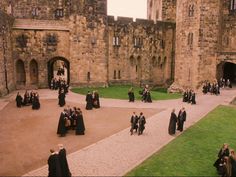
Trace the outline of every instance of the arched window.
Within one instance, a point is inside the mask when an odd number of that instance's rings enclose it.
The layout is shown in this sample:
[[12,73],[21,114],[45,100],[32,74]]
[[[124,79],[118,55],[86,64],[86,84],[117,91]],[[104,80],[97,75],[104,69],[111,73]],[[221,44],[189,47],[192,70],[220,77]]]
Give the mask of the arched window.
[[114,70],[113,80],[114,79],[116,79],[116,70]]
[[190,4],[192,5],[189,5],[188,13],[189,17],[193,17],[194,15],[194,4]]
[[193,43],[193,33],[190,32],[188,35],[188,41],[187,42],[190,47],[192,47]]
[[16,63],[16,80],[17,84],[21,85],[25,85],[26,81],[26,75],[25,71],[24,62],[22,60],[18,60]]

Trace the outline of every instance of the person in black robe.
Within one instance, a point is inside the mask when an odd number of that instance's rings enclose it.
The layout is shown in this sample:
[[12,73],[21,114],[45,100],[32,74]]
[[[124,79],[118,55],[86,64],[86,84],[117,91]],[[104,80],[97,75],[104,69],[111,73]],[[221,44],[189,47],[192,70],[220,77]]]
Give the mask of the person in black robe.
[[39,110],[37,109],[41,109],[40,108],[39,96],[37,92],[36,92],[33,97],[32,104],[32,109]]
[[186,90],[183,95],[183,102],[187,102],[188,98],[188,93],[187,95],[188,91],[189,90]]
[[21,107],[22,105],[22,101],[23,99],[19,92],[18,91],[15,101],[16,99],[16,105],[17,107]]
[[141,112],[139,117],[138,124],[138,135],[144,134],[143,133],[143,132],[145,128],[146,120],[142,112]]
[[232,149],[231,149],[229,158],[231,166],[231,177],[236,177],[236,155],[234,150]]
[[61,113],[58,124],[57,134],[58,134],[62,137],[63,135],[64,137],[67,131],[66,124],[66,110],[65,110],[62,112]]
[[146,93],[146,97],[145,102],[151,103],[152,102],[151,95],[149,90],[147,90]]
[[213,165],[216,167],[217,171],[221,170],[220,169],[220,164],[224,164],[223,163],[225,157],[229,157],[229,153],[230,155],[228,144],[224,143],[218,154],[218,158]]
[[93,98],[91,93],[90,92],[89,90],[86,96],[86,100],[87,104],[86,105],[86,110],[92,110],[93,106]]
[[96,108],[100,108],[100,103],[98,91],[94,91],[93,94],[93,107]]
[[138,129],[138,121],[139,119],[135,112],[133,112],[133,115],[132,115],[130,120],[131,126],[130,132],[132,136],[133,134],[133,132],[134,128],[136,133]]
[[65,105],[66,104],[65,101],[65,95],[64,90],[61,90],[61,91],[58,97],[59,101],[59,103],[58,103],[60,106],[61,107]]
[[30,104],[30,96],[27,90],[26,91],[24,95],[24,98],[23,103],[26,107],[27,106]]
[[76,123],[76,127],[75,134],[78,135],[84,135],[85,127],[83,117],[82,111],[81,110],[77,110],[76,115],[77,113]]
[[177,117],[175,113],[175,109],[173,109],[171,113],[171,115],[169,123],[168,132],[170,135],[174,135],[176,131],[176,129]]
[[58,144],[59,150],[58,154],[59,158],[60,165],[61,169],[62,176],[65,177],[71,177],[71,173],[69,169],[69,166],[67,160],[66,154],[66,150],[63,146],[63,144]]
[[177,124],[178,126],[177,131],[178,129],[181,133],[183,130],[184,123],[186,120],[186,112],[184,106],[179,112],[177,119]]
[[196,104],[196,93],[193,91],[192,90],[191,97],[191,104]]
[[133,90],[133,88],[131,87],[128,92],[129,102],[134,102],[135,98]]
[[51,154],[48,159],[48,177],[62,177],[61,169],[59,159],[59,155],[52,149],[50,150]]

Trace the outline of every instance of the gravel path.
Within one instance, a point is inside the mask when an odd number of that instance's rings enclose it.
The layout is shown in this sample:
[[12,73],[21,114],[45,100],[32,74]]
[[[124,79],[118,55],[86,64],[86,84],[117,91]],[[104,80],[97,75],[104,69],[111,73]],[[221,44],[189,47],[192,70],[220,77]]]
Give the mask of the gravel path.
[[[197,94],[197,105],[192,105],[185,103],[180,99],[165,101],[156,101],[152,103],[142,103],[140,100],[134,103],[130,103],[125,100],[101,99],[101,103],[103,107],[138,108],[160,108],[165,110],[149,118],[146,124],[146,128],[143,135],[141,136],[134,135],[130,137],[129,128],[123,130],[111,136],[71,154],[67,156],[71,172],[73,176],[122,176],[156,152],[180,134],[179,132],[174,136],[170,136],[167,131],[171,109],[175,108],[177,111],[183,106],[186,108],[187,118],[184,129],[188,128],[194,124],[220,104],[228,104],[236,95],[236,89],[229,90],[222,90],[221,96]],[[46,165],[39,169],[29,172],[23,176],[48,176],[48,166]],[[70,92],[66,99],[71,102],[81,103],[84,104],[85,97]],[[40,99],[47,99],[57,96],[57,91],[39,90],[40,94]]]

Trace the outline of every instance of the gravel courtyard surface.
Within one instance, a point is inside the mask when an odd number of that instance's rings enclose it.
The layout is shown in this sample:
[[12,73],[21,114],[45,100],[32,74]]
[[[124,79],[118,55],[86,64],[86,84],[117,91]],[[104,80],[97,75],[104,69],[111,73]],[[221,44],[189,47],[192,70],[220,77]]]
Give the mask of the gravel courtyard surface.
[[62,143],[64,144],[67,150],[68,154],[74,152],[116,133],[130,126],[129,125],[130,117],[133,111],[139,112],[143,111],[147,117],[149,117],[161,111],[157,109],[150,109],[118,108],[110,108],[104,107],[90,111],[85,110],[84,105],[76,103],[67,103],[67,105],[79,107],[82,109],[86,128],[85,135],[83,136],[75,135],[74,131],[71,129],[65,137],[58,137],[56,133],[57,129],[59,116],[63,108],[60,108],[57,104],[57,100],[48,99],[43,99],[41,102],[41,110],[32,110],[30,106],[20,108],[16,108],[16,104],[13,100],[0,111],[0,164],[0,176],[18,176],[34,169],[38,168],[47,163],[47,159],[49,155],[49,149],[53,148],[57,149],[57,144]]

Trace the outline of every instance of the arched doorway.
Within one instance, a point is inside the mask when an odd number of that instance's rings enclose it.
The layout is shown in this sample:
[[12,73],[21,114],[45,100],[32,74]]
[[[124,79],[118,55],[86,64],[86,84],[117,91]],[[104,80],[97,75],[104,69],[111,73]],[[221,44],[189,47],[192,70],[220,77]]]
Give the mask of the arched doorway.
[[24,62],[22,60],[18,60],[16,63],[16,84],[19,85],[25,85],[26,81],[26,75],[25,71]]
[[30,66],[30,83],[33,84],[38,84],[38,66],[37,62],[33,59],[32,61],[31,59]]
[[56,78],[58,79],[60,78],[65,79],[68,85],[70,82],[70,64],[68,60],[62,57],[55,57],[48,61],[48,79],[49,87],[52,79],[52,78]]
[[232,83],[236,83],[236,64],[228,62],[227,61],[224,65],[223,72],[223,78],[227,79],[231,79],[230,80]]

